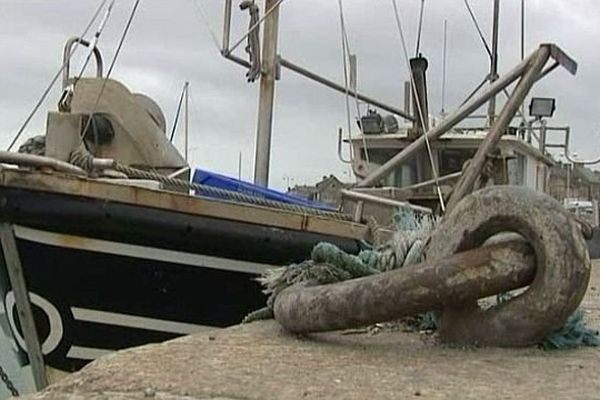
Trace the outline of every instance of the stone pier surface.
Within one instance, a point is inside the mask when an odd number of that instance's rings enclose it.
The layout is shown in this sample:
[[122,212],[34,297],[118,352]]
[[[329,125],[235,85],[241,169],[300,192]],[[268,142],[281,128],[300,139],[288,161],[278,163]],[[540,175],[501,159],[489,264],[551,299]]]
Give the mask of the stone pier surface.
[[[408,398],[449,399],[600,399],[600,348],[554,351],[544,351],[533,348],[522,349],[454,348],[438,343],[434,335],[411,332],[383,332],[373,335],[358,332],[332,333],[302,337],[286,334],[273,320],[200,333],[163,343],[126,350],[102,358],[40,393],[25,398],[32,399],[124,400],[141,399],[177,400],[182,399],[240,400],[341,399],[404,399]],[[600,264],[596,262],[587,294],[582,306],[591,327],[600,328]]]

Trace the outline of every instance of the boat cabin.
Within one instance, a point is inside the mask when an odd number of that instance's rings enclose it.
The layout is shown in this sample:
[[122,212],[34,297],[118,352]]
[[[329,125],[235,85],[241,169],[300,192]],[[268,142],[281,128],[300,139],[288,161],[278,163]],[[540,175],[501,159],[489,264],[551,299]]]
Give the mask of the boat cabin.
[[[480,185],[505,184],[524,186],[543,192],[548,192],[550,171],[555,162],[542,148],[525,128],[517,128],[511,127],[501,139],[493,155],[489,159],[489,167]],[[365,121],[365,117],[361,118],[362,128],[360,133],[344,141],[352,147],[352,167],[354,173],[360,180],[391,159],[415,140],[415,132],[413,128],[398,128],[392,121],[392,115],[381,119],[381,130],[377,131]],[[435,208],[438,201],[429,153],[424,150],[411,160],[397,168],[390,174],[379,182],[378,187],[359,190]],[[430,143],[432,152],[432,156],[442,194],[447,197],[465,165],[473,156],[487,135],[487,128],[465,128],[457,127]],[[373,119],[376,113],[370,112],[366,117]]]

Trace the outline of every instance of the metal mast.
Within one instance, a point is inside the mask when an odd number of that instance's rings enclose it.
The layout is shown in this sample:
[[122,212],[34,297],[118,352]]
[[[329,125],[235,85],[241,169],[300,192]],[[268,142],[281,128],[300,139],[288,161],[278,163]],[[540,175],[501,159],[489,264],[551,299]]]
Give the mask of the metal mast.
[[442,59],[443,57],[442,72],[442,87],[441,112],[442,116],[445,116],[445,105],[446,83],[447,61],[447,19],[445,19],[443,26],[443,54]]
[[188,162],[189,142],[189,82],[185,81],[185,118],[184,135],[185,161]]
[[[523,60],[525,56],[525,0],[521,0],[521,47],[520,52],[521,60]],[[524,102],[521,107],[521,116],[524,123],[526,121],[525,114],[525,102]]]
[[[493,21],[492,42],[492,46],[490,60],[490,67],[489,80],[491,84],[498,79],[498,32],[499,14],[500,0],[494,0]],[[496,97],[494,96],[489,100],[488,117],[488,123],[490,127],[494,123],[496,107]]]
[[277,45],[278,27],[279,7],[276,0],[265,0],[265,14],[272,8],[276,7],[268,16],[264,21],[263,40],[262,69],[260,81],[259,108],[258,115],[254,169],[254,183],[265,186],[268,185],[272,126],[275,86],[275,81],[277,73]]

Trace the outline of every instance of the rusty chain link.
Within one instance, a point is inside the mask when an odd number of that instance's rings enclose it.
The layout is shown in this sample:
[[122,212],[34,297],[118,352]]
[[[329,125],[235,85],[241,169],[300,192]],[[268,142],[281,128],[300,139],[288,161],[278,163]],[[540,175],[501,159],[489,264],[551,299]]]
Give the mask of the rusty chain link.
[[0,378],[4,383],[6,387],[13,397],[19,397],[19,392],[15,387],[13,383],[1,365],[0,366]]

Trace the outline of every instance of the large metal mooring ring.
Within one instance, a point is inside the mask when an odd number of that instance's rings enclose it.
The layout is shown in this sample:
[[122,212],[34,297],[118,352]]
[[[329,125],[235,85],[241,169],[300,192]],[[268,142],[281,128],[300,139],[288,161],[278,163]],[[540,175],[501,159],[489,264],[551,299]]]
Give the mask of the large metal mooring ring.
[[[551,331],[560,328],[580,304],[589,283],[591,264],[585,243],[577,224],[560,203],[546,195],[522,187],[506,186],[495,186],[478,191],[464,198],[443,220],[432,236],[426,251],[427,260],[440,260],[453,254],[478,247],[491,237],[502,232],[514,232],[524,237],[534,249],[536,260],[536,274],[532,283],[523,293],[507,301],[485,310],[475,303],[454,305],[443,310],[441,314],[440,336],[443,341],[459,344],[472,344],[503,347],[526,346],[538,343]],[[503,264],[499,259],[498,268]]]

